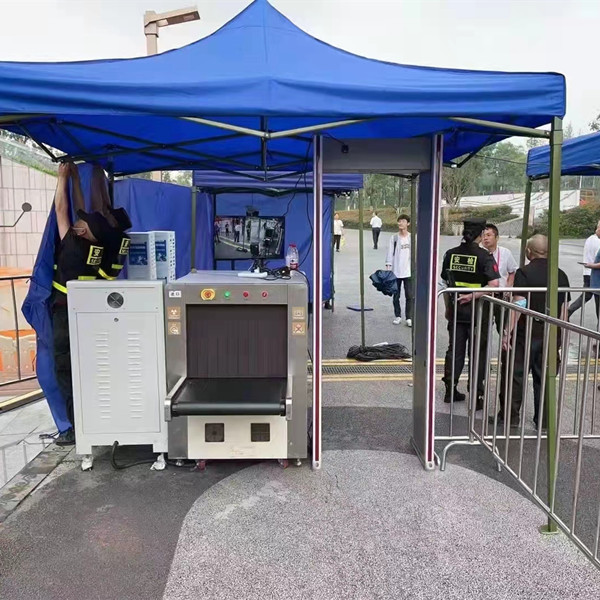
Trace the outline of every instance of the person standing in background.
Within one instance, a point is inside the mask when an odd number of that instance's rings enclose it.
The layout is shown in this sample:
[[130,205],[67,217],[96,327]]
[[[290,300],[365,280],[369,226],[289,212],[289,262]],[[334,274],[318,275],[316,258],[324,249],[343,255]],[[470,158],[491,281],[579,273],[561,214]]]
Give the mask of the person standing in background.
[[334,218],[333,226],[334,232],[334,244],[336,249],[336,253],[340,251],[340,246],[341,240],[344,234],[344,225],[342,221],[339,217],[339,213],[335,213]]
[[[498,229],[495,225],[487,223],[482,236],[481,245],[492,255],[496,263],[500,277],[498,287],[502,288],[507,287],[513,287],[513,284],[518,265],[512,253],[508,248],[498,245],[499,237]],[[494,309],[494,319],[498,333],[500,333],[501,307],[495,304]]]
[[377,211],[374,211],[370,223],[372,230],[374,249],[377,250],[378,248],[378,242],[381,231],[382,224],[382,220],[378,215]]
[[393,297],[394,316],[393,324],[399,325],[402,321],[402,315],[400,303],[400,298],[401,288],[404,286],[406,326],[412,327],[412,313],[413,295],[411,273],[411,237],[408,229],[410,222],[410,216],[403,214],[398,217],[398,233],[394,235],[390,238],[386,260],[386,268],[393,271],[397,279],[398,288]]
[[[600,221],[599,221],[593,234],[586,239],[583,252],[583,287],[586,288],[594,287],[591,280],[592,271],[588,266],[597,262],[596,257],[600,249]],[[596,308],[596,314],[600,319],[600,295],[589,292],[584,292],[569,306],[568,313],[569,320],[574,313],[578,310],[594,296]]]

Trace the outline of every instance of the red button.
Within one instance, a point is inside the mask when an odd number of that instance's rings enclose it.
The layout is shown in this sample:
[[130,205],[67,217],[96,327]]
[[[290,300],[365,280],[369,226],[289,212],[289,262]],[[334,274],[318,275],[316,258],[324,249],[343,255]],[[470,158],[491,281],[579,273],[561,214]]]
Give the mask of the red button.
[[262,293],[262,297],[265,298],[269,297],[268,296],[268,292],[267,291],[263,291]]
[[248,298],[250,294],[249,293],[248,291],[244,291],[243,293],[243,297],[246,298]]

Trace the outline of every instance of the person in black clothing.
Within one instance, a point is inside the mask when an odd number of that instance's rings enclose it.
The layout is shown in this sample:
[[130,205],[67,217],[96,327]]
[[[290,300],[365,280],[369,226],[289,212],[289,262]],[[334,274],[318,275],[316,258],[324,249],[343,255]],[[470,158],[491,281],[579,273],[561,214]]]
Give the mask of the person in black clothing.
[[[80,206],[81,199],[74,193],[74,203],[78,219],[71,226],[68,193],[69,178],[73,176],[74,188],[77,187],[78,174],[75,165],[64,163],[59,167],[57,188],[54,201],[59,235],[55,253],[55,272],[51,302],[55,367],[57,383],[67,406],[67,414],[72,425],[74,421],[67,297],[67,282],[71,280],[95,280],[102,261],[104,247],[100,240],[105,236],[110,227],[106,219],[99,213],[86,213]],[[74,431],[72,427],[65,432],[61,432],[56,441],[58,445],[74,445]]]
[[[514,338],[515,348],[510,415],[510,427],[519,427],[521,407],[523,399],[523,387],[527,380],[527,375],[530,371],[533,379],[534,401],[534,423],[537,429],[539,422],[539,409],[541,398],[544,334],[544,322],[532,320],[531,329],[531,340],[526,339],[526,318],[515,311],[511,311],[511,317],[505,325],[502,341],[503,352],[501,362],[498,420],[498,424],[503,424],[505,413],[505,379],[509,365],[508,358],[512,353],[507,352]],[[546,236],[534,235],[527,241],[526,254],[529,263],[516,271],[514,282],[515,288],[538,287],[547,287],[548,279],[548,269],[547,258],[548,244]],[[546,314],[546,292],[535,292],[530,294],[529,302],[524,296],[513,296],[514,303],[540,313]],[[560,293],[558,299],[558,317],[568,321],[568,310],[569,294]],[[569,287],[569,279],[563,270],[559,269],[558,280],[558,287]],[[529,366],[525,364],[526,345],[530,346]],[[513,339],[513,332],[515,325],[518,329]],[[491,416],[489,420],[493,424],[495,417]],[[542,427],[546,426],[544,417]]]
[[[461,287],[466,291],[481,288],[485,286],[497,287],[500,276],[493,256],[479,245],[485,226],[485,219],[473,219],[464,222],[463,242],[458,246],[447,251],[444,257],[441,277],[450,288]],[[456,307],[448,294],[444,295],[446,306],[446,317],[448,321],[449,343],[445,358],[443,381],[446,387],[444,402],[464,401],[466,396],[458,391],[457,386],[464,367],[467,344],[472,345],[471,334],[472,325],[476,333],[477,323],[472,324],[473,317],[477,312],[477,307],[472,304],[486,292],[470,292],[458,295]],[[480,410],[483,405],[484,381],[486,370],[487,348],[488,313],[484,309],[481,327],[481,338],[479,346],[479,367],[475,382],[468,382],[472,394],[476,387],[477,399],[476,409]]]
[[[129,253],[130,243],[130,237],[124,232],[133,226],[125,208],[112,209],[105,174],[101,167],[95,166],[92,179],[91,200],[92,210],[100,213],[105,217],[110,227],[104,231],[102,240],[104,248],[103,258],[98,271],[99,278],[110,280],[116,279],[121,273]],[[76,193],[81,194],[81,187],[74,184],[74,190],[78,188]]]

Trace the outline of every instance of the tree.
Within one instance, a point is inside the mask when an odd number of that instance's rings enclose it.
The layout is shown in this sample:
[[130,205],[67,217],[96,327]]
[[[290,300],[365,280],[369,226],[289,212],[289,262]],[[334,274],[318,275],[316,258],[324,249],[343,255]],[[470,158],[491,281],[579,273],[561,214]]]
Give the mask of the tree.
[[600,114],[598,114],[594,120],[589,124],[591,131],[600,131]]
[[452,168],[450,167],[444,167],[442,177],[442,195],[448,206],[455,207],[459,206],[461,198],[474,192],[476,187],[476,182],[482,171],[482,163],[474,158],[472,158],[461,167]]

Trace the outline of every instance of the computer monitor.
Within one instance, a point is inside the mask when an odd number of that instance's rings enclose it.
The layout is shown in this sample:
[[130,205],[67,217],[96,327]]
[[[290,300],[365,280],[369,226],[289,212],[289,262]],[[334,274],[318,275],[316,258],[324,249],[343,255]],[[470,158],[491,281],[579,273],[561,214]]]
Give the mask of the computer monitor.
[[245,216],[216,216],[214,223],[213,239],[214,243],[214,260],[239,260],[258,259],[265,260],[284,258],[285,222],[285,217]]

